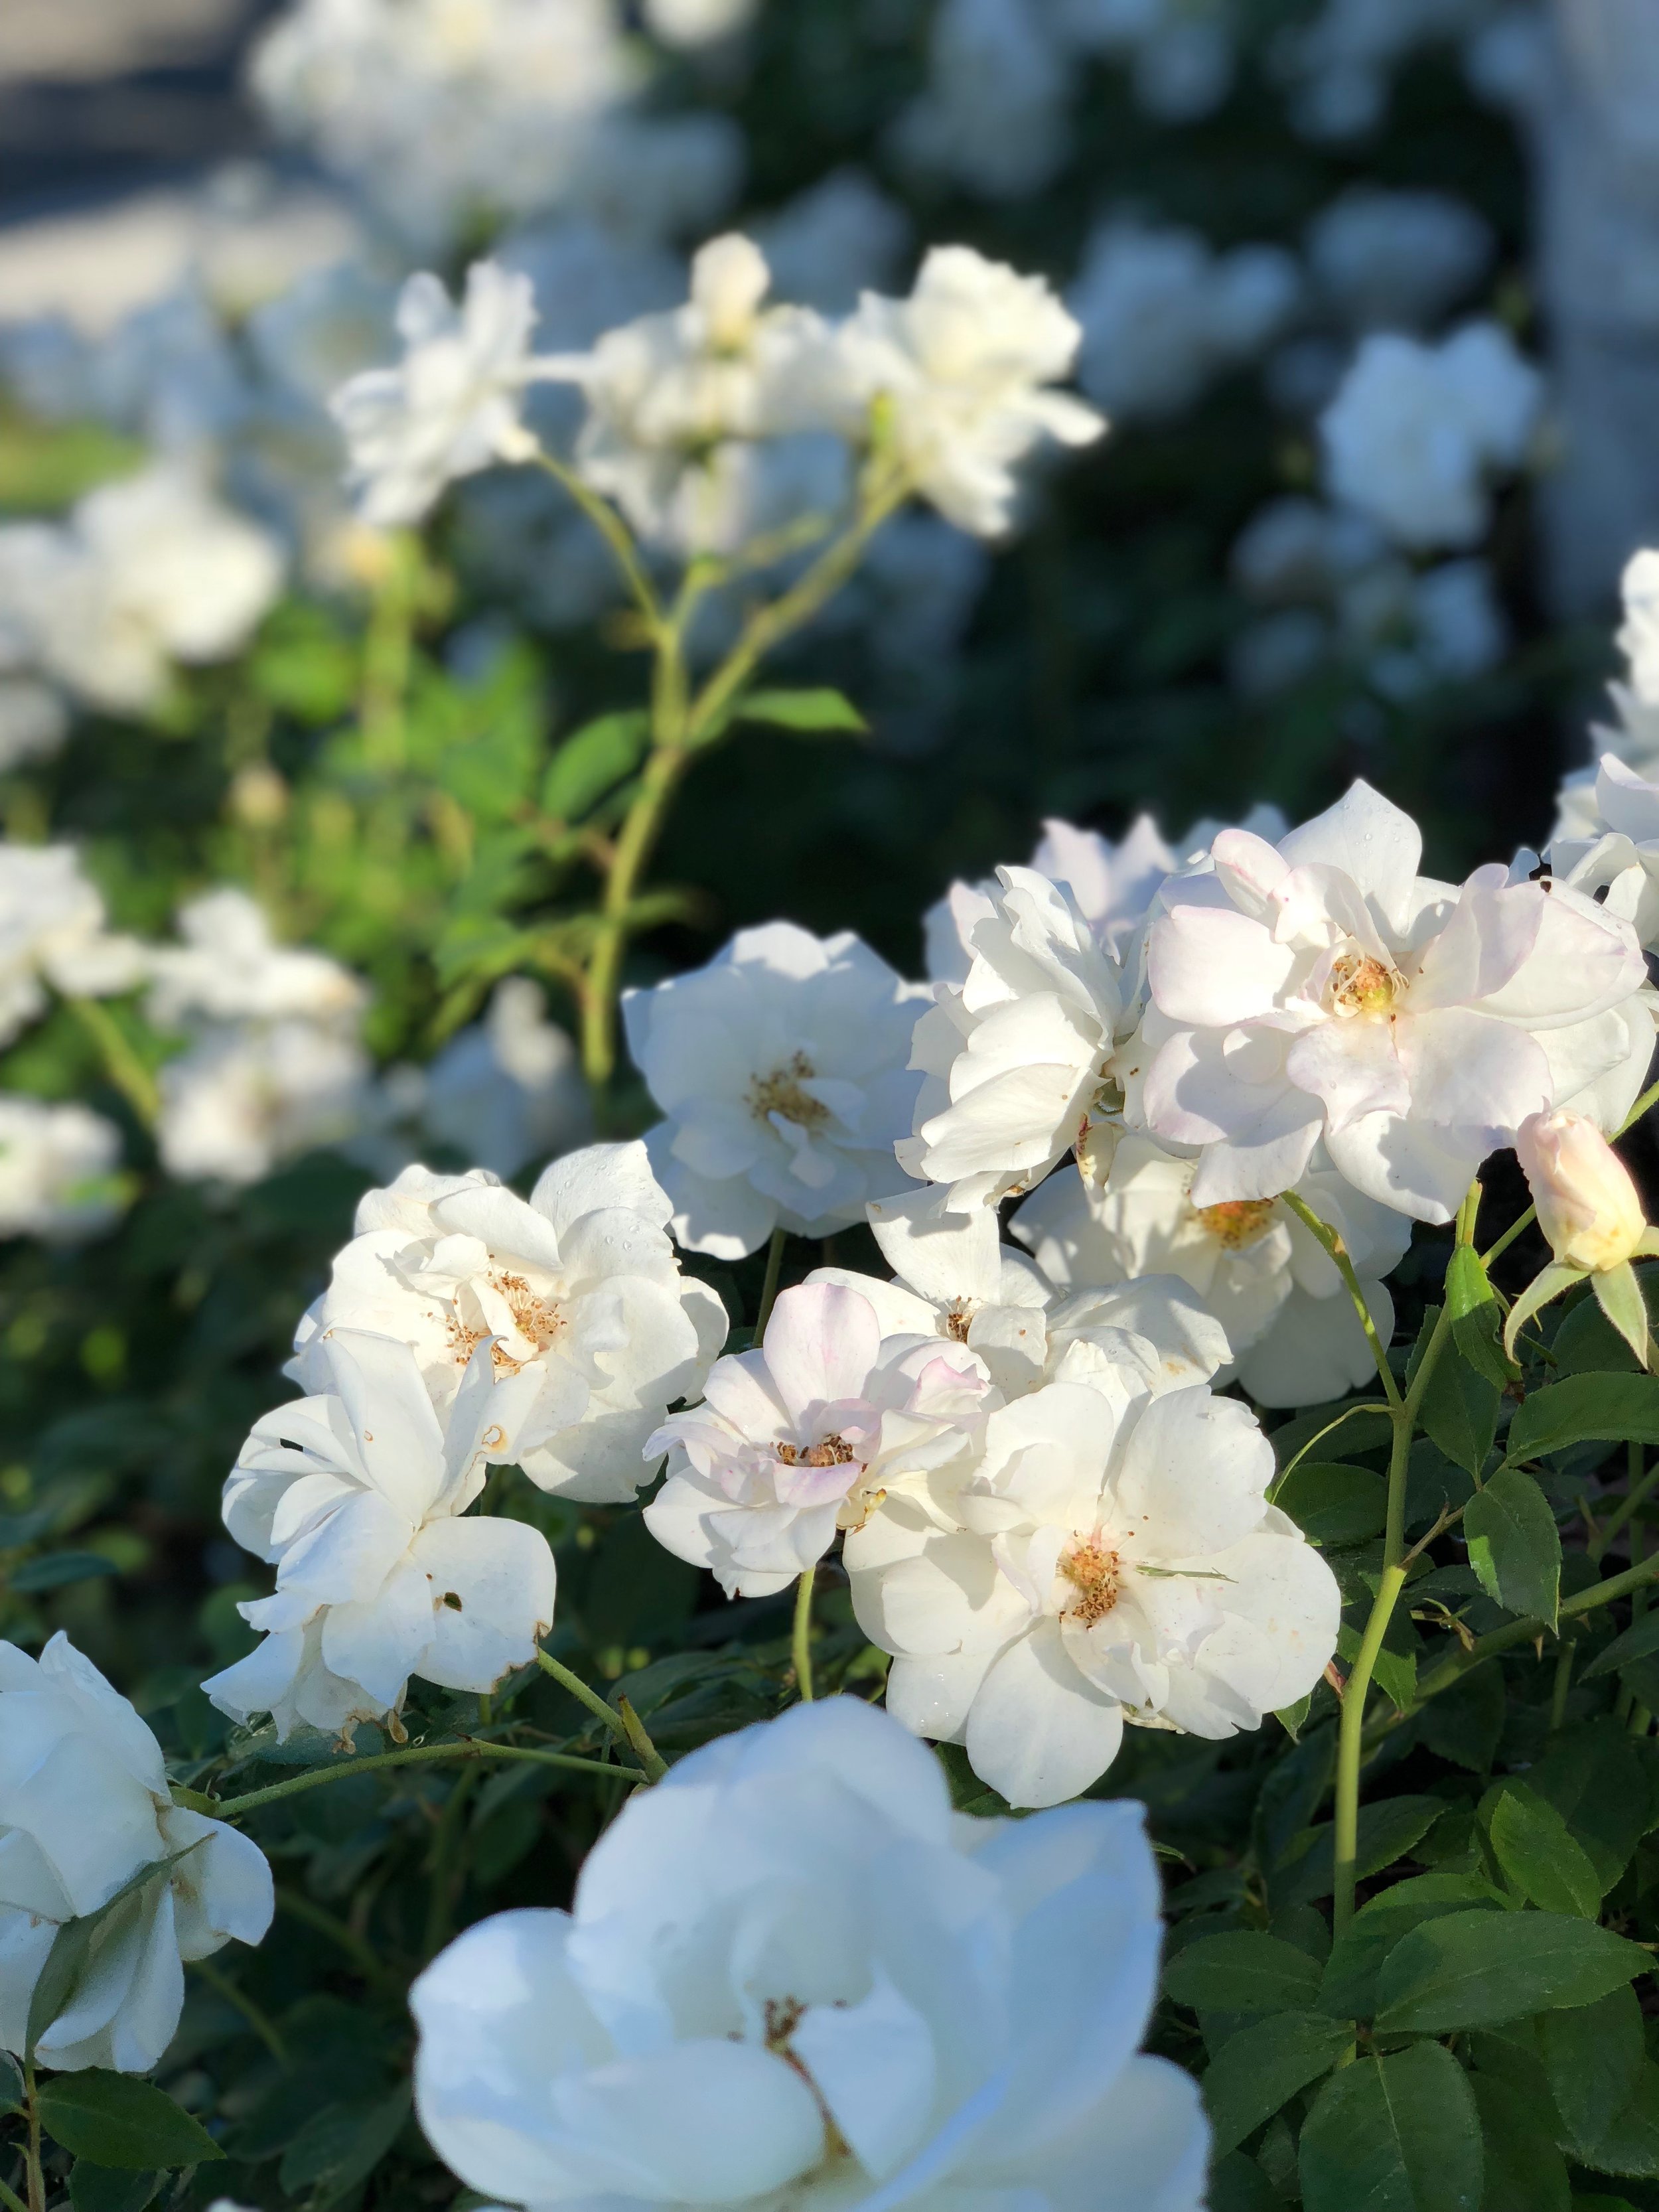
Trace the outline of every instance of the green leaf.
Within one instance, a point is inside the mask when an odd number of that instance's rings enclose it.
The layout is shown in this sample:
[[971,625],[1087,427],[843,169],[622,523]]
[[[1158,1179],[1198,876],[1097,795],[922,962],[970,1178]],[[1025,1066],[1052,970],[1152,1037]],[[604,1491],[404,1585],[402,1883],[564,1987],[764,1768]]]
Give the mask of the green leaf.
[[1490,2075],[1477,2073],[1469,2080],[1482,2129],[1485,2176],[1481,2212],[1571,2212],[1571,2184],[1561,2154],[1523,2097],[1508,2084]]
[[1212,2212],[1281,2212],[1282,2202],[1255,2161],[1236,2151],[1216,2162],[1211,2173],[1208,2202]]
[[[1360,1880],[1380,1872],[1406,1855],[1449,1808],[1446,1799],[1426,1796],[1411,1796],[1380,1800],[1360,1808],[1358,1828],[1358,1874]],[[1282,1879],[1275,1878],[1272,1885],[1275,1908],[1330,1895],[1334,1883],[1333,1827],[1327,1822],[1313,1830],[1307,1850],[1286,1867]]]
[[542,786],[541,802],[544,811],[559,822],[580,822],[612,787],[637,769],[649,745],[649,716],[643,709],[626,709],[602,715],[575,731],[561,743],[548,768]]
[[[1373,1680],[1401,1712],[1407,1711],[1415,1696],[1419,1640],[1405,1607],[1397,1607],[1374,1662]],[[1339,1628],[1338,1655],[1350,1668],[1357,1658],[1363,1640],[1361,1625],[1346,1619]]]
[[1352,2033],[1348,2024],[1311,2011],[1294,2011],[1266,2017],[1239,2031],[1223,2045],[1201,2080],[1200,2087],[1213,2131],[1213,2154],[1218,2157],[1234,2148],[1301,2090],[1328,2071],[1352,2045]]
[[40,2088],[39,2102],[43,2124],[56,2141],[76,2155],[103,2166],[143,2170],[179,2168],[222,2158],[224,2154],[199,2124],[154,2084],[137,2077],[95,2069],[55,2075]]
[[159,2171],[133,2171],[100,2166],[85,2159],[76,2160],[70,2177],[70,2195],[76,2212],[143,2212],[155,2193],[162,2177]]
[[27,2049],[33,2053],[42,2034],[64,2012],[94,1956],[120,1939],[149,1911],[155,1893],[169,1880],[172,1868],[198,1846],[202,1838],[182,1851],[142,1868],[96,1911],[60,1924],[31,1994],[26,2032]]
[[1319,1964],[1305,1952],[1267,1933],[1234,1931],[1205,1937],[1186,1947],[1170,1960],[1164,1977],[1165,1992],[1177,2002],[1200,2011],[1244,2014],[1285,2012],[1315,2005],[1322,1976]]
[[1305,2212],[1480,2212],[1485,2176],[1480,2122],[1468,2077],[1449,2051],[1437,2044],[1419,2044],[1393,2057],[1360,2059],[1327,2082],[1301,2131],[1299,2164]]
[[1530,1902],[1547,1911],[1572,1914],[1594,1921],[1599,1912],[1602,1888],[1595,1869],[1557,1808],[1518,1780],[1506,1780],[1492,1812],[1489,1828],[1492,1848],[1505,1876]]
[[1575,1728],[1531,1767],[1526,1776],[1528,1786],[1558,1808],[1596,1869],[1604,1895],[1619,1879],[1641,1838],[1659,1814],[1644,1755],[1626,1730],[1609,1717]]
[[291,2196],[311,2191],[313,2207],[326,2205],[363,2181],[391,2149],[410,2112],[410,2086],[405,2082],[373,2105],[334,2103],[311,2116],[301,2126],[284,2151],[279,2169],[281,2185]]
[[1489,1667],[1477,1668],[1426,1705],[1418,1718],[1418,1729],[1423,1741],[1438,1756],[1481,1776],[1490,1771],[1501,1737],[1507,1711],[1504,1677],[1499,1668]]
[[1593,2158],[1584,2160],[1602,2172],[1638,2178],[1659,2178],[1659,2065],[1644,2060],[1631,2097],[1597,2140]]
[[1430,1377],[1419,1415],[1424,1430],[1446,1456],[1477,1479],[1485,1463],[1494,1438],[1500,1393],[1497,1384],[1462,1358],[1439,1358]]
[[1470,1246],[1458,1245],[1454,1250],[1445,1279],[1446,1305],[1451,1316],[1454,1341],[1461,1356],[1479,1374],[1500,1390],[1516,1371],[1501,1350],[1502,1310],[1479,1254]]
[[1553,1511],[1534,1480],[1514,1467],[1499,1468],[1466,1508],[1462,1524],[1471,1564],[1487,1595],[1515,1613],[1540,1618],[1553,1626],[1557,1620],[1561,1559],[1560,1539]]
[[1436,1872],[1401,1881],[1365,1904],[1333,1946],[1322,1975],[1320,2008],[1339,2017],[1368,2020],[1376,2009],[1376,1983],[1382,1963],[1407,1933],[1431,1919],[1476,1907],[1501,1912],[1505,1904],[1498,1892],[1476,1875]]
[[[1581,1297],[1563,1316],[1551,1341],[1552,1371],[1556,1379],[1588,1371],[1639,1373],[1639,1365],[1631,1349],[1609,1322],[1592,1295]],[[1659,1267],[1645,1262],[1635,1270],[1647,1304],[1650,1328],[1659,1317]]]
[[1659,1653],[1659,1609],[1641,1615],[1584,1668],[1580,1679],[1587,1681],[1617,1672],[1623,1667]]
[[1438,2034],[1513,2020],[1542,2010],[1588,2004],[1650,1969],[1653,1962],[1641,1948],[1591,1923],[1570,1916],[1537,1911],[1498,1914],[1475,1910],[1451,1914],[1413,1929],[1389,1955],[1378,1977],[1376,2027],[1379,2032]]
[[1641,2008],[1633,1990],[1626,1984],[1589,2006],[1554,2010],[1540,2016],[1538,2042],[1554,2104],[1567,2132],[1569,2145],[1586,2163],[1595,2164],[1595,2149],[1636,2095],[1645,2057]]
[[0,2050],[0,2116],[23,2109],[24,2085],[21,2072],[10,2056]]
[[114,1575],[119,1571],[114,1562],[101,1555],[82,1551],[42,1555],[25,1564],[3,1578],[12,1591],[20,1595],[41,1593],[87,1580]]
[[1576,1375],[1529,1394],[1513,1418],[1507,1442],[1507,1455],[1511,1462],[1534,1458],[1587,1441],[1659,1443],[1659,1377],[1640,1374],[1611,1376],[1601,1373]]
[[736,720],[771,724],[798,732],[865,733],[869,726],[864,717],[840,691],[828,687],[795,690],[762,690],[750,692],[738,700],[733,710]]
[[1310,1540],[1325,1547],[1358,1543],[1382,1532],[1386,1516],[1387,1486],[1383,1477],[1369,1469],[1335,1462],[1304,1462],[1282,1480],[1273,1492],[1273,1503],[1296,1522]]

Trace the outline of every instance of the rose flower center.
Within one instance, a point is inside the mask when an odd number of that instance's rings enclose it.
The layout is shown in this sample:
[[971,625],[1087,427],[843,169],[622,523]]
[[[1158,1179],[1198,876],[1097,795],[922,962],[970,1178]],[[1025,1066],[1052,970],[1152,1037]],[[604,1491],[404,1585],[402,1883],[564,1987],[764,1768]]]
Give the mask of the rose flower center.
[[751,1114],[758,1120],[766,1121],[775,1115],[797,1126],[808,1129],[820,1127],[830,1119],[829,1109],[801,1088],[817,1073],[805,1054],[798,1050],[788,1061],[766,1076],[752,1079],[746,1096]]
[[1207,1233],[1229,1251],[1244,1249],[1257,1242],[1271,1225],[1277,1199],[1225,1201],[1194,1209],[1197,1219]]
[[1099,1534],[1077,1539],[1061,1553],[1057,1571],[1078,1593],[1064,1607],[1062,1618],[1090,1629],[1111,1612],[1117,1601],[1121,1568],[1120,1555]]
[[1348,952],[1336,961],[1331,969],[1327,994],[1331,1010],[1340,1017],[1384,1013],[1391,1011],[1401,981],[1397,973],[1381,961],[1366,955]]

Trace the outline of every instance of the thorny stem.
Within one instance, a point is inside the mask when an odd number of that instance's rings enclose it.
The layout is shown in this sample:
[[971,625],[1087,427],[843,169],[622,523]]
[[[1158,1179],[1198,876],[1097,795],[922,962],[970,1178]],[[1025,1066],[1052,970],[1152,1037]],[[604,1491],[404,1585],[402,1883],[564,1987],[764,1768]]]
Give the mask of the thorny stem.
[[802,1702],[814,1702],[811,1652],[812,1621],[811,1612],[816,1572],[816,1565],[807,1567],[799,1578],[793,1620],[792,1654],[798,1689]]
[[753,1341],[757,1346],[762,1341],[777,1296],[787,1233],[781,1226],[774,1229],[769,1243],[764,1276],[753,1333]]
[[394,1751],[343,1759],[327,1766],[307,1770],[285,1781],[230,1799],[219,1799],[174,1785],[173,1802],[221,1819],[233,1819],[304,1791],[354,1774],[442,1761],[486,1759],[517,1759],[612,1778],[631,1770],[574,1755],[468,1738],[439,1744],[411,1746]]
[[1346,1246],[1338,1232],[1317,1216],[1299,1195],[1289,1190],[1282,1194],[1285,1202],[1310,1231],[1336,1266],[1353,1305],[1374,1358],[1391,1410],[1397,1409],[1401,1402],[1400,1390]]
[[110,1082],[123,1094],[144,1128],[154,1129],[161,1114],[161,1097],[155,1079],[145,1066],[106,1006],[96,1000],[70,995],[64,1001],[97,1048]]

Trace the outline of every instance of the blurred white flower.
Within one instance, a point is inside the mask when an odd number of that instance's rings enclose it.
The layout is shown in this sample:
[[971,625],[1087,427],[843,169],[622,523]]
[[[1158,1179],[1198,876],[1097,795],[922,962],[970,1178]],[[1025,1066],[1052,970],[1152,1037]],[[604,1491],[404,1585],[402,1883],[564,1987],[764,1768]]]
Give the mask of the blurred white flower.
[[1308,227],[1307,258],[1316,285],[1347,323],[1358,330],[1419,330],[1431,326],[1473,289],[1489,266],[1496,246],[1490,224],[1468,203],[1433,189],[1401,190],[1361,183],[1346,188]]
[[646,1525],[670,1553],[713,1571],[729,1595],[763,1596],[781,1590],[825,1553],[839,1529],[860,1527],[898,1485],[968,1451],[994,1395],[972,1350],[933,1332],[887,1337],[871,1300],[842,1284],[822,1281],[783,1291],[776,1300],[760,1347],[718,1360],[708,1376],[703,1404],[670,1418],[647,1442],[648,1458],[667,1452],[667,1480],[645,1510]]
[[[1225,1332],[1230,1367],[1256,1402],[1274,1407],[1316,1403],[1341,1397],[1375,1374],[1372,1355],[1334,1262],[1282,1200],[1228,1200],[1208,1207],[1194,1206],[1190,1191],[1198,1160],[1175,1157],[1152,1139],[1131,1133],[1117,1145],[1104,1185],[1093,1188],[1073,1167],[1061,1170],[1023,1203],[1011,1226],[1049,1282],[1064,1290],[1173,1275],[1191,1287]],[[1352,1190],[1316,1158],[1297,1187],[1298,1196],[1343,1237],[1384,1345],[1393,1335],[1393,1305],[1381,1279],[1402,1258],[1411,1239],[1410,1220]]]
[[1521,466],[1540,417],[1543,392],[1541,380],[1499,325],[1469,323],[1437,346],[1395,334],[1373,334],[1364,340],[1340,389],[1319,421],[1328,486],[1332,494],[1374,521],[1400,544],[1413,550],[1468,547],[1482,535],[1490,516],[1489,481],[1494,474]]
[[483,1170],[443,1176],[416,1165],[360,1202],[354,1238],[336,1258],[331,1286],[301,1320],[289,1372],[307,1389],[324,1388],[332,1332],[369,1329],[408,1344],[434,1401],[446,1407],[462,1386],[480,1343],[492,1343],[495,1375],[529,1395],[514,1424],[518,1462],[541,1488],[611,1503],[630,1501],[646,1478],[641,1459],[647,1439],[674,1401],[696,1395],[729,1328],[725,1309],[714,1290],[680,1272],[667,1231],[670,1206],[637,1144],[594,1146],[553,1163],[526,1202]]
[[18,1095],[0,1094],[0,1237],[27,1235],[54,1244],[74,1244],[106,1232],[119,1217],[125,1200],[117,1175],[121,1156],[121,1133],[111,1122],[77,1103],[52,1103]]
[[998,536],[1010,526],[1018,490],[1015,467],[1046,440],[1079,447],[1094,441],[1106,428],[1103,418],[1072,394],[1053,388],[1072,371],[1081,337],[1080,327],[1042,277],[1025,277],[963,246],[930,250],[909,296],[899,301],[866,293],[855,315],[836,331],[836,346],[848,398],[866,409],[884,402],[893,450],[921,493],[957,526],[977,536]]
[[1097,222],[1085,246],[1081,270],[1066,297],[1084,331],[1077,376],[1082,389],[1115,420],[1164,418],[1185,411],[1217,376],[1255,357],[1279,331],[1296,307],[1302,282],[1294,257],[1279,246],[1249,245],[1218,255],[1198,232],[1117,213]]
[[1153,1133],[1205,1150],[1191,1194],[1198,1206],[1273,1197],[1298,1182],[1322,1136],[1336,1170],[1368,1197],[1426,1221],[1449,1220],[1485,1155],[1508,1139],[1523,1118],[1624,1067],[1630,1044],[1622,1010],[1646,981],[1639,946],[1630,926],[1567,887],[1509,881],[1501,867],[1478,869],[1461,889],[1418,876],[1421,835],[1409,818],[1360,781],[1334,806],[1273,846],[1243,831],[1224,831],[1213,846],[1214,872],[1167,885],[1150,938],[1151,1004],[1135,1057],[1146,1068],[1142,1110]]
[[644,0],[644,21],[653,36],[672,47],[693,49],[727,38],[746,27],[757,12],[760,0]]
[[1115,1111],[1112,1065],[1127,1006],[1124,979],[1117,962],[1070,893],[1032,869],[1004,867],[981,914],[964,931],[974,957],[963,983],[938,985],[935,1003],[916,1024],[911,1065],[924,1073],[911,1134],[896,1147],[900,1163],[912,1176],[951,1186],[952,1208],[963,1211],[1032,1188],[1067,1151],[1086,1140],[1092,1127]]
[[241,649],[281,592],[285,562],[273,538],[214,498],[191,468],[164,463],[101,487],[81,500],[64,527],[16,524],[0,531],[0,629],[24,645],[33,666],[94,708],[118,714],[143,713],[165,691],[171,661],[189,665],[228,659]]
[[947,1467],[915,1493],[891,1498],[844,1547],[855,1613],[864,1632],[896,1659],[888,1678],[887,1709],[920,1735],[964,1743],[975,1772],[1017,1807],[1055,1805],[1085,1790],[1115,1759],[1126,1720],[1219,1739],[1251,1728],[1313,1689],[1334,1650],[1341,1599],[1329,1567],[1264,1496],[1274,1472],[1273,1452],[1249,1408],[1196,1386],[1148,1395],[1131,1375],[1115,1395],[1073,1382],[1054,1382],[989,1415],[978,1464]]
[[1604,893],[1607,909],[1629,920],[1646,950],[1659,948],[1659,783],[1641,777],[1613,753],[1603,754],[1591,781],[1577,788],[1570,817],[1559,822],[1547,853],[1553,872],[1576,889],[1593,896]]
[[1493,0],[1328,0],[1312,21],[1287,25],[1268,53],[1270,67],[1289,88],[1291,125],[1311,140],[1338,143],[1361,137],[1379,125],[1390,93],[1394,73],[1415,48],[1435,41],[1457,39],[1476,29],[1495,12]]
[[372,1063],[357,1040],[314,1021],[283,1018],[270,1024],[208,1024],[185,1050],[163,1065],[157,1079],[161,1100],[156,1138],[163,1165],[174,1177],[243,1186],[260,1181],[284,1160],[315,1148],[341,1144],[355,1134],[369,1110]]
[[[70,729],[70,714],[61,695],[51,686],[26,677],[7,677],[0,673],[0,774],[53,757],[61,750]],[[0,666],[3,666],[5,647],[0,641]],[[0,611],[0,624],[4,624],[3,612]]]
[[565,1030],[546,1018],[545,994],[529,977],[508,977],[496,986],[483,1020],[458,1033],[423,1072],[420,1118],[428,1136],[506,1179],[532,1161],[572,1149],[591,1133],[592,1106],[574,1046]]
[[131,989],[147,972],[147,954],[134,939],[109,933],[103,898],[84,874],[77,851],[67,845],[37,847],[0,842],[0,1043],[8,1042],[46,1008],[48,988],[67,997],[98,997]]
[[1069,112],[1074,71],[1070,58],[1054,37],[1039,0],[941,0],[929,26],[927,79],[921,94],[900,117],[891,134],[893,150],[906,165],[928,174],[946,179],[988,199],[1024,199],[1053,182],[1072,151]]
[[[1625,619],[1615,640],[1626,662],[1626,680],[1609,686],[1618,716],[1617,727],[1597,726],[1591,730],[1594,746],[1600,752],[1611,751],[1644,780],[1659,776],[1659,551],[1644,549],[1627,562],[1620,582]],[[1595,770],[1587,769],[1567,779],[1563,789],[1587,788],[1595,781]]]
[[696,1750],[624,1807],[582,1866],[571,1913],[529,1908],[498,1915],[463,1934],[415,1984],[416,2110],[438,2154],[480,2195],[542,2208],[579,2202],[623,2212],[898,2205],[920,2212],[1018,2202],[1024,2212],[1198,2212],[1204,2196],[1208,2135],[1192,2079],[1166,2061],[1135,2055],[1157,1988],[1159,1884],[1137,1805],[1089,1803],[1018,1824],[955,1817],[938,1763],[878,1710],[841,1698],[806,1705]]
[[819,1237],[863,1218],[866,1202],[902,1184],[892,1146],[910,1123],[918,1079],[906,1067],[917,1010],[927,989],[906,984],[851,932],[822,940],[789,923],[740,932],[707,967],[623,995],[623,1010],[630,1054],[665,1117],[644,1138],[655,1176],[673,1204],[673,1234],[685,1249],[732,1259],[757,1249],[776,1227]]
[[1304,496],[1275,498],[1258,510],[1234,544],[1230,559],[1234,580],[1249,598],[1267,604],[1333,600],[1343,587],[1387,556],[1385,544],[1374,525],[1360,515]]
[[429,511],[451,482],[500,463],[521,463],[533,457],[538,443],[520,418],[525,388],[549,370],[529,353],[535,310],[531,280],[484,260],[468,268],[465,295],[458,307],[438,277],[424,272],[410,277],[398,301],[396,322],[405,351],[398,368],[364,369],[340,387],[331,404],[349,450],[349,483],[356,489],[362,518],[376,527],[417,524]]
[[311,950],[281,945],[273,939],[267,915],[248,893],[233,886],[224,886],[185,902],[177,915],[181,946],[158,946],[147,955],[152,985],[149,1003],[149,1016],[162,1029],[206,1021],[308,1019],[352,1028],[366,1006],[367,993],[362,981],[331,957]]
[[139,2074],[156,2067],[178,2028],[185,1997],[184,1963],[209,1958],[232,1939],[258,1944],[273,1917],[271,1870],[258,1846],[227,1825],[173,1804],[161,1747],[139,1713],[59,1632],[36,1658],[0,1642],[0,2050],[26,2055],[29,2008],[42,1970],[64,1923],[92,1915],[118,1899],[82,1969],[34,2050],[42,2065],[59,2070],[104,2068]]
[[1354,580],[1342,594],[1340,612],[1345,641],[1364,656],[1368,677],[1376,690],[1389,698],[1409,700],[1445,684],[1470,681],[1500,664],[1508,648],[1510,636],[1487,562],[1470,556],[1413,572],[1402,562],[1387,562]]
[[[252,84],[269,118],[284,134],[308,141],[325,164],[355,180],[390,227],[434,255],[450,251],[481,224],[576,208],[676,230],[708,219],[735,184],[738,163],[731,126],[723,118],[660,118],[629,112],[647,76],[643,52],[626,40],[615,0],[297,0],[254,52]],[[690,123],[719,153],[700,179],[680,173],[696,187],[680,208],[662,209],[658,179],[650,174]],[[629,164],[646,172],[638,191],[629,189]]]
[[526,1523],[501,1517],[463,1516],[483,1487],[488,1463],[515,1460],[521,1419],[537,1396],[535,1376],[495,1378],[490,1343],[481,1343],[443,1416],[435,1412],[410,1346],[375,1334],[336,1328],[319,1346],[325,1389],[276,1409],[257,1422],[225,1486],[222,1516],[234,1539],[276,1569],[275,1593],[238,1607],[264,1639],[249,1656],[203,1683],[207,1696],[239,1721],[269,1712],[283,1739],[302,1724],[348,1737],[358,1722],[396,1721],[412,1674],[446,1688],[487,1692],[511,1669],[529,1663],[554,1616],[555,1560],[544,1536]]
[[606,331],[588,353],[555,357],[553,373],[580,386],[589,410],[574,449],[575,464],[587,481],[617,501],[638,533],[683,552],[736,550],[753,536],[802,512],[836,510],[846,497],[846,457],[838,440],[829,434],[835,413],[829,332],[809,308],[763,306],[772,281],[765,259],[750,239],[732,233],[706,244],[693,260],[688,304]]

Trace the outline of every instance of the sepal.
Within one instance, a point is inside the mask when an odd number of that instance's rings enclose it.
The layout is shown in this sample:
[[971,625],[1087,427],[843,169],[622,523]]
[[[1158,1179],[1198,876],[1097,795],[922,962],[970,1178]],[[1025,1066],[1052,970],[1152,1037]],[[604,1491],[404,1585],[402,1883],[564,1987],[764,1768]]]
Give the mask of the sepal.
[[1511,1309],[1504,1331],[1504,1352],[1512,1358],[1515,1340],[1522,1325],[1541,1308],[1569,1289],[1586,1279],[1586,1271],[1559,1261],[1548,1264],[1520,1295]]
[[1613,1268],[1595,1273],[1591,1278],[1593,1291],[1604,1315],[1634,1352],[1639,1363],[1645,1368],[1651,1366],[1651,1344],[1645,1300],[1632,1265],[1628,1261]]

